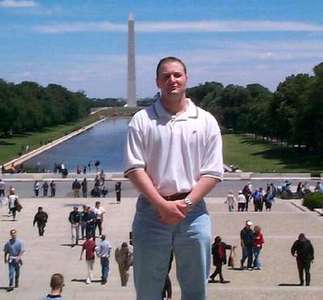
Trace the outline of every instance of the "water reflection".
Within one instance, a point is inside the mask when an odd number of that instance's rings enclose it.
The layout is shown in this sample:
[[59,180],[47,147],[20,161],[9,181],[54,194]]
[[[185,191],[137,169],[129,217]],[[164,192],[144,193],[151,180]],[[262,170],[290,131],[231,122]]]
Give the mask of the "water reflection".
[[55,163],[63,163],[70,170],[76,170],[77,166],[81,166],[88,165],[89,161],[100,160],[100,167],[109,172],[123,171],[124,167],[124,155],[126,140],[126,136],[127,126],[129,119],[123,118],[114,118],[103,122],[82,134],[75,137],[39,155],[24,163],[25,167],[35,167],[39,169],[53,170]]

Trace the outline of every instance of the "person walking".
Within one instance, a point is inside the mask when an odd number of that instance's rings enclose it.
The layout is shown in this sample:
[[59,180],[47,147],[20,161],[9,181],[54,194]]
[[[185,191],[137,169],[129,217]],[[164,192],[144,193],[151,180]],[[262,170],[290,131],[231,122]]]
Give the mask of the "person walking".
[[120,203],[121,201],[121,183],[120,181],[115,184],[116,199],[117,203]]
[[51,197],[55,197],[56,193],[56,184],[54,180],[53,179],[50,183],[50,187]]
[[213,265],[216,267],[214,272],[210,275],[210,279],[209,282],[213,283],[215,282],[215,278],[218,274],[220,278],[220,283],[224,283],[226,282],[223,277],[222,268],[223,264],[226,264],[227,262],[226,250],[232,250],[232,246],[222,242],[222,237],[218,236],[214,239],[214,243],[212,245],[212,249]]
[[90,235],[91,236],[95,239],[95,232],[96,220],[96,216],[94,212],[94,208],[92,208],[89,206],[87,206],[86,214],[84,215],[84,219],[83,219],[86,224],[86,228],[85,226],[86,231],[86,235]]
[[101,240],[97,246],[96,249],[97,256],[100,258],[101,270],[101,284],[103,285],[107,283],[107,280],[109,272],[109,260],[112,247],[109,241],[107,241],[105,235],[101,235]]
[[115,257],[117,264],[118,262],[119,271],[121,282],[121,286],[124,287],[126,286],[129,278],[129,269],[131,265],[132,267],[133,261],[133,255],[129,248],[127,243],[123,242],[120,247],[118,247],[115,251]]
[[79,236],[80,220],[80,213],[77,206],[74,206],[72,211],[70,212],[69,217],[68,219],[71,225],[71,247],[75,246],[73,245],[78,245]]
[[234,211],[236,204],[236,197],[234,195],[233,191],[229,191],[229,194],[228,192],[227,197],[225,201],[225,204],[227,204],[228,208],[229,213],[230,212]]
[[38,212],[35,214],[33,222],[33,226],[35,226],[36,222],[37,224],[39,236],[43,236],[44,234],[45,229],[48,219],[48,214],[44,211],[43,210],[42,206],[38,207]]
[[20,204],[18,196],[15,193],[15,188],[11,187],[13,188],[10,188],[8,198],[8,203],[9,211],[11,214],[14,222],[16,219],[16,215],[17,211],[20,212],[22,208],[22,205]]
[[261,227],[257,225],[255,226],[254,227],[253,248],[253,254],[254,258],[253,263],[253,268],[256,270],[261,270],[261,263],[259,258],[260,254],[261,251],[263,247],[264,241],[263,233],[261,231]]
[[39,196],[39,192],[41,187],[40,183],[37,179],[34,183],[33,190],[34,188],[34,193],[35,197],[38,197]]
[[49,300],[53,299],[58,300],[63,300],[62,291],[63,291],[64,283],[64,279],[63,275],[59,273],[56,273],[51,276],[50,283],[51,293],[41,299],[42,300]]
[[[4,263],[8,263],[9,271],[9,286],[7,289],[8,292],[12,291],[15,288],[13,287],[18,288],[19,284],[20,270],[20,268],[22,264],[22,260],[21,258],[25,250],[23,244],[21,240],[17,239],[17,232],[14,228],[10,230],[10,235],[11,237],[4,247]],[[13,284],[15,279],[15,287]]]
[[72,184],[72,188],[74,197],[80,197],[80,192],[81,186],[80,182],[76,179],[75,179]]
[[311,263],[313,263],[314,259],[314,249],[312,244],[310,240],[307,239],[304,233],[300,233],[297,240],[294,242],[291,248],[291,253],[296,259],[300,283],[301,286],[304,285],[304,270],[305,272],[305,279],[306,287],[310,285],[311,276],[310,271]]
[[47,181],[44,181],[42,185],[43,195],[43,197],[47,197],[48,193],[48,190],[49,186]]
[[0,207],[2,207],[2,205],[4,201],[3,201],[5,198],[5,193],[6,185],[4,181],[0,178]]
[[82,192],[82,197],[86,198],[87,196],[88,187],[87,183],[87,179],[85,178],[84,178],[81,184]]
[[83,252],[85,251],[87,270],[87,275],[86,284],[90,284],[92,282],[93,278],[93,271],[95,259],[95,251],[96,245],[94,240],[93,237],[92,237],[88,235],[86,238],[86,240],[83,244],[80,256],[80,260],[82,260]]
[[247,201],[245,195],[241,192],[243,191],[239,191],[238,194],[238,200],[237,198],[238,206],[238,211],[244,211],[245,209],[246,203]]
[[244,263],[247,258],[247,267],[249,271],[253,270],[252,266],[253,258],[253,241],[254,235],[253,231],[250,227],[254,224],[249,220],[247,220],[245,224],[245,226],[240,232],[240,239],[242,251],[241,266],[241,270],[245,269],[244,268]]
[[160,299],[167,274],[170,257],[172,250],[178,266],[177,273],[182,293],[182,299],[189,300],[206,300],[207,282],[210,266],[211,225],[204,198],[222,179],[223,175],[222,140],[218,123],[212,115],[198,107],[186,96],[186,88],[188,79],[186,65],[177,57],[167,57],[160,60],[156,70],[156,83],[160,91],[160,97],[150,106],[136,113],[129,123],[127,139],[125,176],[129,178],[140,193],[138,198],[132,231],[133,235],[134,257],[134,276],[137,299],[144,300]]
[[99,231],[99,236],[101,236],[102,232],[102,226],[104,214],[106,213],[105,209],[101,206],[101,202],[100,201],[96,201],[95,203],[94,212],[96,217],[95,222],[95,232],[97,227]]

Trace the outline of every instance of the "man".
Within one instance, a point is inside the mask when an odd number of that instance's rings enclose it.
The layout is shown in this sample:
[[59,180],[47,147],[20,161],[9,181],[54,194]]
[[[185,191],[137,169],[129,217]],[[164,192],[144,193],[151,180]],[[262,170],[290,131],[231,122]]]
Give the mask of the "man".
[[56,193],[56,184],[54,180],[53,179],[50,183],[50,187],[51,197],[55,197]]
[[33,186],[35,197],[38,197],[39,196],[39,192],[41,187],[40,183],[37,179],[34,183],[34,186]]
[[80,218],[80,213],[77,206],[74,206],[73,211],[70,212],[69,217],[68,219],[71,225],[71,240],[72,242],[71,247],[78,244],[79,236]]
[[84,221],[86,225],[85,227],[86,235],[88,235],[94,238],[95,240],[95,232],[96,220],[96,216],[94,212],[94,209],[89,206],[87,206],[86,213],[84,216],[83,221]]
[[95,204],[94,210],[93,210],[95,214],[96,218],[95,225],[95,232],[97,227],[99,231],[99,235],[100,237],[102,233],[102,229],[103,217],[106,211],[105,210],[101,205],[100,201],[96,201]]
[[72,188],[74,196],[75,197],[80,197],[80,195],[81,183],[76,179],[75,179],[72,184]]
[[82,256],[84,251],[86,252],[86,260],[88,275],[87,274],[86,284],[90,284],[93,279],[93,270],[95,258],[95,250],[96,246],[93,237],[89,236],[86,236],[86,240],[83,245],[82,248],[80,256],[80,260],[82,260]]
[[22,261],[21,258],[24,252],[24,250],[23,243],[18,239],[17,238],[17,232],[15,229],[11,229],[13,230],[10,230],[11,239],[5,244],[4,249],[4,263],[8,263],[9,269],[9,286],[7,289],[8,293],[14,289],[13,285],[14,277],[15,279],[15,287],[17,288],[19,285],[20,266],[22,265]]
[[82,188],[82,197],[86,198],[87,196],[88,185],[87,184],[87,180],[88,179],[84,178],[81,184]]
[[314,249],[312,245],[311,241],[306,238],[304,233],[300,233],[302,234],[299,234],[298,238],[293,244],[291,250],[291,254],[296,257],[297,266],[299,275],[300,283],[301,286],[304,285],[304,270],[305,272],[305,278],[306,286],[310,286],[310,266],[314,259]]
[[166,57],[159,62],[156,72],[156,81],[161,93],[160,98],[151,106],[137,113],[129,124],[127,142],[127,166],[125,174],[141,193],[137,203],[137,210],[133,224],[134,266],[134,275],[137,299],[144,300],[151,300],[160,299],[167,274],[171,254],[173,250],[177,264],[177,272],[182,293],[182,299],[189,300],[199,300],[206,299],[206,288],[210,265],[210,251],[211,229],[210,220],[203,197],[214,188],[216,184],[222,180],[223,173],[222,144],[221,134],[217,122],[212,115],[197,107],[186,96],[187,73],[185,64],[179,59],[174,57]]
[[44,229],[46,225],[48,219],[48,215],[45,211],[44,212],[42,207],[38,207],[38,212],[35,214],[33,222],[33,225],[34,227],[37,222],[38,232],[39,232],[39,236],[43,236],[44,234]]
[[19,201],[18,197],[15,193],[15,188],[11,187],[13,188],[10,188],[8,198],[8,203],[9,211],[12,215],[13,221],[17,220],[16,219],[16,214],[17,210],[19,212],[21,211],[22,207]]
[[241,270],[245,269],[244,268],[244,263],[247,258],[247,266],[248,270],[253,270],[252,268],[253,252],[252,247],[253,249],[253,243],[254,233],[251,227],[253,224],[250,220],[246,220],[245,226],[240,232],[240,239],[242,251],[241,266]]
[[117,203],[120,203],[121,199],[121,183],[120,181],[115,184],[116,199]]
[[109,261],[111,250],[112,248],[110,244],[106,239],[105,235],[101,235],[101,240],[96,248],[96,252],[98,257],[100,257],[101,269],[101,283],[102,285],[106,284],[108,276],[109,270]]
[[43,193],[43,197],[47,197],[48,193],[48,190],[49,186],[47,181],[44,181],[42,185]]
[[4,181],[0,178],[0,198],[5,197],[5,191],[6,185]]
[[126,286],[129,278],[129,269],[131,265],[132,267],[133,261],[133,257],[132,253],[129,248],[127,243],[123,242],[120,247],[118,247],[115,251],[115,258],[118,264],[121,282],[121,286],[124,287]]
[[50,285],[51,289],[51,293],[46,296],[47,297],[42,298],[42,300],[48,300],[52,299],[59,300],[63,300],[62,293],[62,292],[64,285],[64,279],[63,275],[59,273],[56,273],[51,276]]

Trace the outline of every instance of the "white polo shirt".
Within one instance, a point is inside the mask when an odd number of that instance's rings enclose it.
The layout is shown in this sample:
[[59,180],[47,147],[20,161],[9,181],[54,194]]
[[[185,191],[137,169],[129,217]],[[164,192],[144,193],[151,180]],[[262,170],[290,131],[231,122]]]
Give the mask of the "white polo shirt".
[[136,113],[128,125],[126,165],[125,176],[136,169],[144,169],[151,179],[154,185],[160,194],[165,196],[183,192],[187,192],[191,190],[197,182],[201,176],[215,177],[222,181],[223,173],[222,139],[219,127],[215,118],[209,113],[196,106],[190,99],[187,99],[188,103],[186,111],[177,116],[169,113],[164,109],[159,98],[153,105]]

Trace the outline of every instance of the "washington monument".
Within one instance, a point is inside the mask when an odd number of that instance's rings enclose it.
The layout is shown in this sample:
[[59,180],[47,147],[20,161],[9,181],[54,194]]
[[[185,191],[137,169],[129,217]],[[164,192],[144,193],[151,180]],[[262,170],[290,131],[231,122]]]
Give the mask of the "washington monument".
[[137,106],[136,99],[136,84],[135,63],[135,42],[134,23],[134,19],[132,14],[130,12],[128,20],[128,71],[127,92],[127,105],[130,107],[135,107]]

